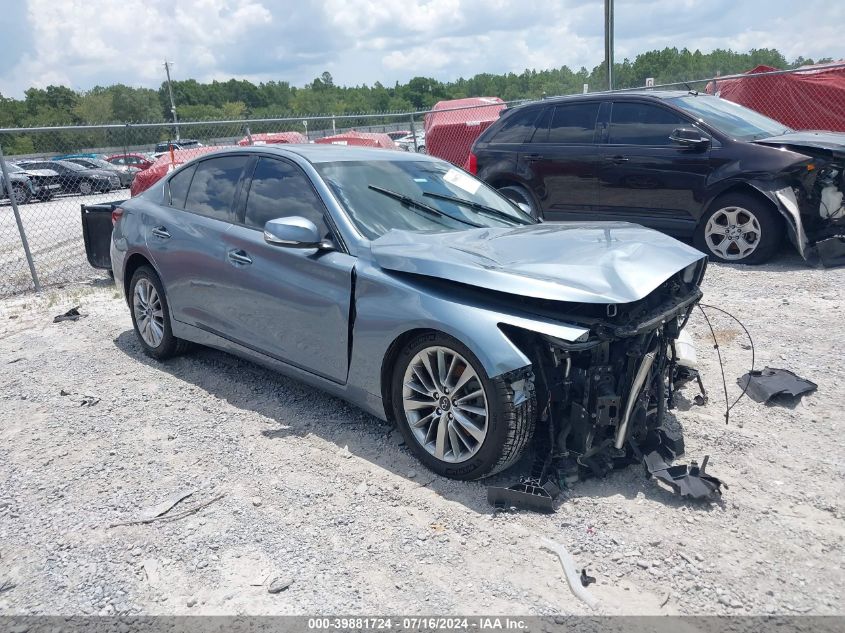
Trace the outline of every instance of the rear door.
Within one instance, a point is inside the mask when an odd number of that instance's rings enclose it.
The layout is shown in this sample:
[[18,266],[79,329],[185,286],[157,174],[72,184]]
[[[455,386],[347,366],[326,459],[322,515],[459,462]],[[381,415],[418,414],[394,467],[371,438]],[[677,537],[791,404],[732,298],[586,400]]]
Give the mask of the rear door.
[[[695,149],[676,144],[668,138],[677,127],[694,128],[692,120],[659,103],[619,99],[613,101],[608,122],[603,131],[604,142],[600,147],[601,158],[599,200],[596,210],[601,219],[623,220],[638,223],[681,236],[691,235],[704,201],[706,183],[711,170],[709,147]],[[702,136],[710,136],[701,130]]]
[[520,156],[520,172],[524,173],[546,220],[557,220],[590,219],[598,199],[598,148],[596,144],[596,124],[601,103],[597,101],[579,101],[556,105],[545,110],[536,123],[536,129],[528,145]]
[[234,208],[241,188],[244,169],[249,161],[248,155],[226,155],[207,159],[178,171],[169,181],[164,193],[169,198],[144,220],[147,245],[164,284],[173,318],[214,333],[224,335],[234,327],[227,320],[230,297],[223,279],[228,272],[223,237],[235,218]]
[[234,326],[232,337],[235,341],[265,354],[339,383],[346,382],[349,338],[348,331],[352,286],[352,273],[356,259],[344,252],[289,248],[265,243],[262,229],[268,220],[294,216],[306,217],[317,226],[323,236],[335,242],[325,206],[305,173],[294,163],[277,157],[261,156],[256,163],[239,215],[239,222],[225,234],[226,282],[228,297],[225,319]]

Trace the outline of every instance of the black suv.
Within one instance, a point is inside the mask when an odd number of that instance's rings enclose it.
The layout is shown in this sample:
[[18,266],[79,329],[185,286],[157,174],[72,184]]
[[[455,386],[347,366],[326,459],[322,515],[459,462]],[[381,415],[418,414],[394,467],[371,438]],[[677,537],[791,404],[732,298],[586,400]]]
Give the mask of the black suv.
[[509,109],[475,141],[466,167],[538,217],[548,220],[623,220],[646,225],[682,238],[693,238],[695,245],[715,260],[749,263],[763,263],[777,250],[785,232],[806,259],[831,263],[845,256],[845,175],[845,134],[828,132],[797,132],[750,109],[716,97],[692,92],[642,91],[592,94],[548,99]]

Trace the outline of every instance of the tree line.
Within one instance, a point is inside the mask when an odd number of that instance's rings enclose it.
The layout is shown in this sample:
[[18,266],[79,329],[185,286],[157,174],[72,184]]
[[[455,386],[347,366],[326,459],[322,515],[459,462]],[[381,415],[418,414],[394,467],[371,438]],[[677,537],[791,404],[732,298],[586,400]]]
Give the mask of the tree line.
[[[178,116],[181,121],[230,120],[325,114],[344,114],[425,110],[441,100],[477,96],[497,96],[507,101],[581,92],[585,83],[592,90],[606,89],[605,67],[600,65],[589,71],[585,68],[573,70],[566,66],[547,70],[526,70],[521,73],[496,74],[484,73],[447,82],[425,77],[415,77],[406,83],[387,87],[378,82],[372,85],[348,86],[337,85],[330,73],[325,72],[305,86],[296,87],[285,81],[271,81],[255,84],[249,81],[233,79],[202,84],[192,79],[171,82]],[[120,84],[105,87],[99,86],[80,92],[64,86],[26,89],[23,100],[0,96],[0,127],[29,127],[116,123],[166,122],[171,120],[168,86],[163,82],[158,89],[136,88]],[[667,48],[638,54],[633,61],[626,59],[614,65],[614,88],[641,87],[650,76],[657,84],[686,81],[742,72],[761,64],[783,69],[815,62],[811,59],[799,58],[790,62],[776,49],[753,49],[745,53],[718,49],[706,54],[696,50]],[[28,150],[40,151],[35,142],[13,138],[9,153],[24,153]]]

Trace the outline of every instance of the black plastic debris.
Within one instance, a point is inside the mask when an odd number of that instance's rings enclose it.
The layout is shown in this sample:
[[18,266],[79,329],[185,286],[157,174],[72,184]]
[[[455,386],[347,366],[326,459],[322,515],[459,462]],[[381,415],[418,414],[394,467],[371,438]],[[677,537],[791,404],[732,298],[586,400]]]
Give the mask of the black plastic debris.
[[587,587],[591,584],[596,582],[596,578],[592,576],[587,575],[586,569],[582,569],[580,579],[581,584],[583,587]]
[[75,321],[79,319],[82,315],[79,311],[79,306],[77,306],[72,308],[65,313],[54,317],[53,322],[57,323],[65,321]]
[[669,485],[677,495],[694,499],[706,499],[716,495],[721,495],[721,485],[728,489],[728,486],[715,477],[706,474],[706,466],[710,456],[705,456],[700,467],[695,460],[688,464],[669,466],[657,450],[644,455],[644,463],[649,474]]
[[750,372],[737,379],[737,383],[751,399],[759,403],[764,403],[778,396],[785,396],[797,397],[814,391],[818,388],[817,384],[798,376],[789,370],[766,367],[764,369]]
[[526,477],[521,479],[518,483],[506,488],[498,487],[488,487],[488,502],[496,507],[505,509],[511,507],[545,513],[553,513],[555,500],[560,493],[560,488],[550,480],[541,485],[539,478]]

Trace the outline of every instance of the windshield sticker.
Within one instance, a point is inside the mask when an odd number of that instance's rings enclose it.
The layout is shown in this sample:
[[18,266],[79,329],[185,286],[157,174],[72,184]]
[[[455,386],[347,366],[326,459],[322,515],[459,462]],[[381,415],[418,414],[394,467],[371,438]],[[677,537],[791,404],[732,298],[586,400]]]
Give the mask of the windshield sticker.
[[414,178],[415,183],[416,182],[422,183],[426,183],[429,181],[425,178]]
[[479,181],[456,169],[449,169],[447,173],[443,176],[443,180],[458,187],[463,190],[471,194],[475,194],[478,190],[481,184]]

